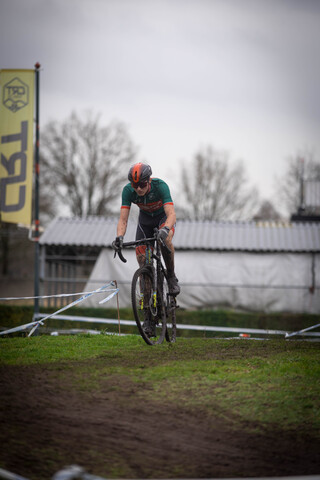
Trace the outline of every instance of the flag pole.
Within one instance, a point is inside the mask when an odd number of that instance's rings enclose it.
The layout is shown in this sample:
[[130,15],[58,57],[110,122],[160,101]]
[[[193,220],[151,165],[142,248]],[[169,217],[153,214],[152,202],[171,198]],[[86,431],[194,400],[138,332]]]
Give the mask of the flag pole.
[[[39,162],[39,72],[41,64],[38,61],[35,65],[35,89],[36,97],[35,108],[36,112],[35,119],[36,126],[35,139],[35,233],[34,237],[35,245],[34,278],[34,296],[37,297],[39,296],[39,230]],[[39,299],[35,297],[34,306],[34,319],[37,320],[39,312]]]

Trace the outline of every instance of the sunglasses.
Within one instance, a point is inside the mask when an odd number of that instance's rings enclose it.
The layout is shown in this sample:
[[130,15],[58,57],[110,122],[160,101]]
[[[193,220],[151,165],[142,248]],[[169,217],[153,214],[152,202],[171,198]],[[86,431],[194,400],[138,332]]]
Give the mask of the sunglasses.
[[142,188],[142,189],[146,187],[148,183],[148,181],[144,181],[136,183],[131,182],[132,187],[135,189],[139,188],[138,187]]

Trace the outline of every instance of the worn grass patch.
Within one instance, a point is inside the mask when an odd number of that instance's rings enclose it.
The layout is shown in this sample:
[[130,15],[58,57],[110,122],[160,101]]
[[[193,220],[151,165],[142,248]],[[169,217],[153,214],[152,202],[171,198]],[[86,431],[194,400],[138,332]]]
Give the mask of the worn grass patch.
[[244,421],[258,423],[262,425],[280,425],[290,428],[299,425],[306,430],[311,429],[320,432],[320,414],[319,389],[320,367],[318,360],[318,353],[295,353],[292,358],[288,358],[289,353],[281,354],[275,354],[270,358],[253,357],[243,360],[239,359],[188,361],[180,365],[178,361],[169,366],[159,366],[151,368],[142,377],[152,383],[154,392],[170,401],[198,408],[203,408],[216,414],[218,406],[220,414],[232,412],[235,417]]
[[106,379],[122,377],[147,386],[139,395],[191,408],[198,408],[215,414],[228,415],[242,422],[252,422],[265,426],[279,425],[287,429],[298,428],[320,434],[320,377],[319,344],[310,342],[290,342],[282,340],[273,340],[262,342],[236,340],[180,339],[175,345],[165,344],[155,347],[147,347],[138,336],[85,336],[0,339],[0,363],[10,365],[20,365],[45,364],[60,377],[67,374],[72,368],[72,380],[74,387],[83,391],[97,391]]

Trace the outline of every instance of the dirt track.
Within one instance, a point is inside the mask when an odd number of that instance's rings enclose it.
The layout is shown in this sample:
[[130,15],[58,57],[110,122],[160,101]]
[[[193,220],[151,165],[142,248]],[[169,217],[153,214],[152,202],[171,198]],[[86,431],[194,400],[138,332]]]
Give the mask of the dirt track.
[[0,370],[1,393],[0,466],[32,480],[50,479],[55,472],[69,464],[77,464],[85,468],[87,472],[104,477],[141,478],[163,478],[279,476],[320,473],[320,443],[297,432],[285,435],[281,432],[249,433],[228,419],[216,418],[195,410],[189,410],[152,402],[142,402],[141,397],[146,386],[121,377],[99,378],[99,388],[94,394],[75,388],[72,382],[75,364],[66,370],[62,363],[60,369],[48,367],[7,367]]

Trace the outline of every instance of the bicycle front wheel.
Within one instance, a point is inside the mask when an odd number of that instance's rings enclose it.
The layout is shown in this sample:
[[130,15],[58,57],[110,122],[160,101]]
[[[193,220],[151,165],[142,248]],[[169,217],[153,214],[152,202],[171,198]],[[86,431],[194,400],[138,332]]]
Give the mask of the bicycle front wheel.
[[153,291],[152,287],[153,283],[153,272],[151,267],[143,266],[136,271],[132,280],[131,297],[134,316],[140,335],[148,345],[159,344],[163,342],[166,332],[166,316],[162,314],[161,310],[158,312],[157,299],[153,297]]

